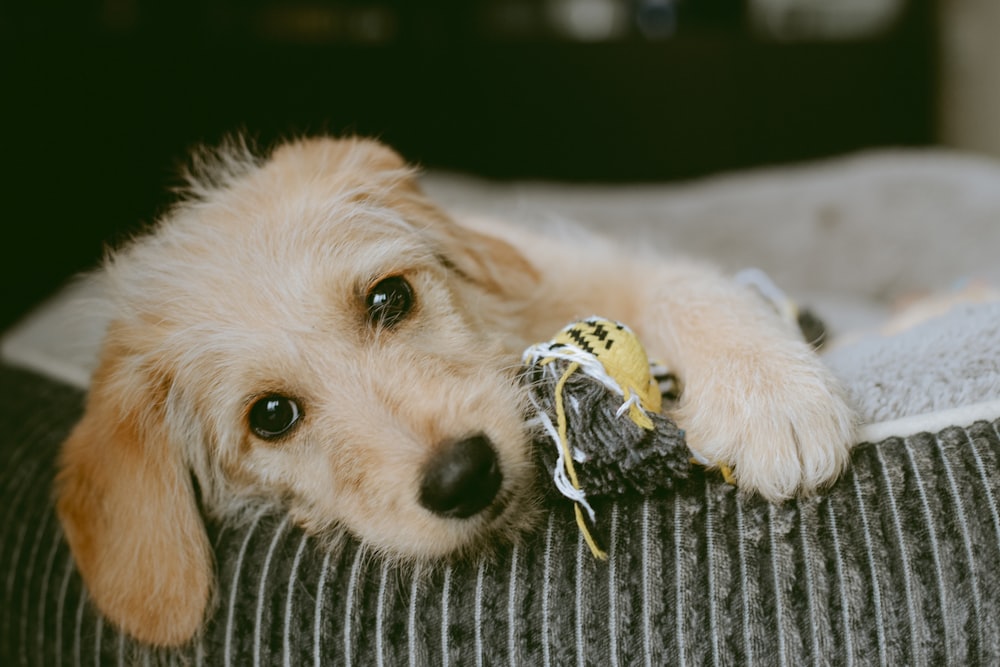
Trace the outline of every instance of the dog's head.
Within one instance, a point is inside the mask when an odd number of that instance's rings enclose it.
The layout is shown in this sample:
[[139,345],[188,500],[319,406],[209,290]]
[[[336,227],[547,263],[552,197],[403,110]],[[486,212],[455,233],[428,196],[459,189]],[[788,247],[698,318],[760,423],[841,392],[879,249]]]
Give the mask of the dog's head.
[[106,276],[115,309],[82,418],[63,447],[57,484],[57,508],[80,571],[98,608],[115,623],[141,640],[163,645],[183,642],[197,631],[212,593],[212,556],[199,513],[196,487],[207,510],[225,515],[260,497],[282,499],[299,523],[312,532],[348,530],[376,551],[399,557],[426,558],[461,552],[524,525],[531,476],[522,395],[516,380],[517,357],[504,344],[505,318],[530,291],[536,273],[509,244],[458,226],[426,199],[398,155],[371,141],[318,139],[285,144],[264,161],[234,147],[200,157],[188,197],[152,233],[132,243],[106,263]]

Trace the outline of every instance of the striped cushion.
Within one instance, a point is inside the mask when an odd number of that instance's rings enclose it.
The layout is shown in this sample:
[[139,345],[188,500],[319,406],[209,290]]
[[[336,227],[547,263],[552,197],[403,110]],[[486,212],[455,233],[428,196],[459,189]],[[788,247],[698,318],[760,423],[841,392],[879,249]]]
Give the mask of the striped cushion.
[[330,553],[278,515],[259,515],[245,525],[211,529],[219,561],[218,602],[201,638],[181,651],[156,651],[137,646],[101,620],[88,601],[51,508],[52,463],[59,444],[80,411],[81,393],[22,372],[0,367],[0,426],[0,665],[129,664],[579,665],[720,663],[737,664],[997,664],[1000,660],[1000,490],[996,475],[1000,456],[1000,422],[983,422],[858,447],[851,471],[825,495],[777,507],[739,494],[715,476],[697,473],[675,493],[597,505],[611,559],[595,562],[577,532],[570,507],[555,501],[547,523],[522,545],[503,549],[490,561],[408,569],[389,566],[349,543]]

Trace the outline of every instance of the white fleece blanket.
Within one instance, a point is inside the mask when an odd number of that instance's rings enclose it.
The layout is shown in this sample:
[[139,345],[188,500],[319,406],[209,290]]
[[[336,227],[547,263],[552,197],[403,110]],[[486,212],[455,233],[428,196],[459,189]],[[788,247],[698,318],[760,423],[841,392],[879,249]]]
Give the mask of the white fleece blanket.
[[890,436],[904,436],[923,431],[935,431],[950,425],[966,425],[978,419],[991,419],[1000,416],[1000,302],[980,304],[960,304],[944,315],[888,337],[873,334],[824,354],[824,359],[842,381],[868,427],[863,432],[863,438],[874,441]]

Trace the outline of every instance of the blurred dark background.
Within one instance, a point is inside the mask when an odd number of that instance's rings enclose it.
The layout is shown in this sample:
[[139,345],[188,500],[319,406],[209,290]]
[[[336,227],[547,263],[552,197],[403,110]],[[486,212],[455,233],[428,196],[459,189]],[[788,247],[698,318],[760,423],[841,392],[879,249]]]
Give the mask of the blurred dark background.
[[264,144],[295,133],[353,132],[379,136],[427,167],[466,171],[488,177],[600,181],[660,181],[690,178],[725,170],[839,154],[871,146],[923,145],[935,141],[935,47],[932,0],[383,0],[377,2],[320,0],[7,0],[0,8],[4,241],[0,330],[78,271],[93,266],[105,247],[154,219],[169,202],[177,168],[189,147],[243,129]]

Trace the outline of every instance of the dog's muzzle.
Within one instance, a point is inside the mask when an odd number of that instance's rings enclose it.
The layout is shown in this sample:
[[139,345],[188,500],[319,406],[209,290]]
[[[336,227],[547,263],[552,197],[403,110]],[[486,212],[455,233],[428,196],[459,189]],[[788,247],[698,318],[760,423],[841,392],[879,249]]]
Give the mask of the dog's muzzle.
[[445,446],[425,465],[420,491],[420,503],[427,509],[441,516],[452,518],[468,518],[489,507],[496,497],[501,485],[502,477],[496,452],[489,438],[483,434],[478,434]]

